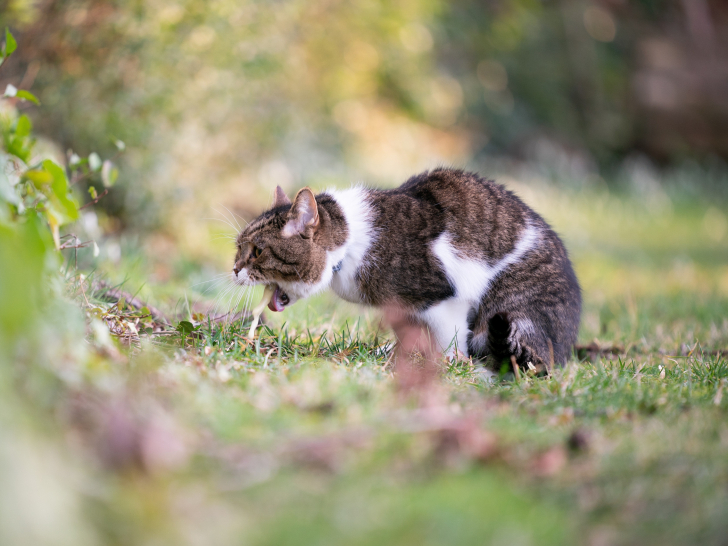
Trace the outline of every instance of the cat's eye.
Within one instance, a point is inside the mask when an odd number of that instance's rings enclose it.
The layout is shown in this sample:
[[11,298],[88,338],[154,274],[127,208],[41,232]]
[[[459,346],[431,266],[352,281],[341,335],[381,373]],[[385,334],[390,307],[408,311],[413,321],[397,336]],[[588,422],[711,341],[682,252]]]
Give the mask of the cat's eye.
[[253,247],[253,254],[255,258],[259,258],[262,253],[262,249],[258,247]]

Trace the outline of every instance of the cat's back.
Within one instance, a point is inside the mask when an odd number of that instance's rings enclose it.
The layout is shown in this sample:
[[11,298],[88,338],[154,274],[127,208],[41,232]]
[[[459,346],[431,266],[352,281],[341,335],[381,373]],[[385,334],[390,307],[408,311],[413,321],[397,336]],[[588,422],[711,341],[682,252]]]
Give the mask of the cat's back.
[[411,243],[427,244],[446,233],[452,241],[462,252],[474,256],[498,259],[512,250],[522,230],[529,220],[540,223],[540,218],[513,194],[499,184],[481,177],[477,174],[457,169],[439,168],[412,177],[399,187],[391,190],[379,190],[371,194],[371,204],[377,210],[378,228],[386,230],[388,236],[405,239]]

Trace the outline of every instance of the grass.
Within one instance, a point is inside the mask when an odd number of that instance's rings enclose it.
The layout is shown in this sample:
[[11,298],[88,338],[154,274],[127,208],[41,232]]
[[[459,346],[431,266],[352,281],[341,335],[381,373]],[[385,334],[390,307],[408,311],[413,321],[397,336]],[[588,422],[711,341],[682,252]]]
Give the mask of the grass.
[[[391,334],[380,327],[377,315],[321,295],[269,318],[254,344],[246,341],[247,322],[231,322],[221,329],[202,319],[196,329],[138,338],[131,348],[121,347],[105,326],[155,328],[144,312],[97,299],[94,290],[81,294],[77,276],[70,290],[86,310],[87,344],[79,348],[78,335],[38,366],[19,368],[8,407],[16,412],[0,426],[0,477],[6,485],[0,493],[0,536],[5,543],[72,544],[580,544],[724,544],[728,531],[728,361],[724,352],[728,347],[728,236],[717,239],[705,229],[705,207],[691,201],[647,209],[636,198],[595,192],[576,194],[545,188],[515,188],[540,207],[568,243],[583,287],[585,304],[580,344],[616,348],[616,354],[588,351],[546,377],[505,374],[491,384],[470,361],[443,362],[439,377],[409,390],[390,368]],[[184,310],[204,295],[188,287],[189,272],[162,287],[139,261],[125,286],[141,286],[140,298]],[[32,534],[23,531],[28,512],[42,515]],[[102,263],[95,275],[110,275]]]

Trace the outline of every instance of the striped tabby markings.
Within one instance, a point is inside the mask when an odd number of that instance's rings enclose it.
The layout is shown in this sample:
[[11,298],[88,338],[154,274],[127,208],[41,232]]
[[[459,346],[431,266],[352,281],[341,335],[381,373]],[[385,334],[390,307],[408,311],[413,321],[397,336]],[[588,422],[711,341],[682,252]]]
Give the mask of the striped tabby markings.
[[277,283],[289,297],[290,301],[289,306],[300,299],[303,299],[325,290],[330,284],[334,275],[333,270],[334,266],[340,262],[343,258],[345,253],[345,247],[340,247],[327,253],[327,259],[325,267],[321,277],[318,282],[311,284],[301,281],[276,281]]
[[480,301],[495,278],[509,266],[521,260],[527,252],[537,247],[540,235],[536,227],[528,223],[512,251],[496,263],[492,265],[480,260],[462,257],[452,242],[451,234],[445,231],[432,243],[431,250],[440,262],[450,283],[454,289],[455,295],[426,309],[420,316],[428,325],[440,347],[449,356],[455,355],[455,347],[464,354],[468,356],[467,340],[468,330],[467,317],[470,309],[478,307]]

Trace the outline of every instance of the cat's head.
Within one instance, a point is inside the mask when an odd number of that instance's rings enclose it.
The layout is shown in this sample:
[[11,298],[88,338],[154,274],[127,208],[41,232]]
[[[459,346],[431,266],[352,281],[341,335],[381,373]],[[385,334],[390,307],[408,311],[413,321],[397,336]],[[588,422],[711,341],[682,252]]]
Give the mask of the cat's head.
[[243,286],[262,284],[276,287],[269,308],[274,311],[282,311],[286,306],[319,290],[330,281],[331,275],[328,271],[326,243],[322,245],[321,231],[327,227],[322,225],[319,207],[312,191],[307,187],[299,191],[292,203],[281,188],[277,186],[272,208],[250,223],[238,236],[236,241],[237,249],[232,273],[234,282]]

